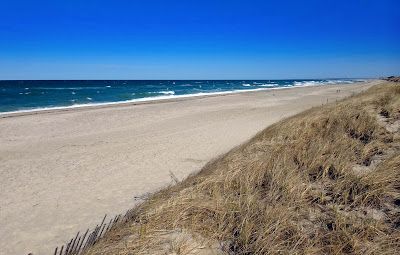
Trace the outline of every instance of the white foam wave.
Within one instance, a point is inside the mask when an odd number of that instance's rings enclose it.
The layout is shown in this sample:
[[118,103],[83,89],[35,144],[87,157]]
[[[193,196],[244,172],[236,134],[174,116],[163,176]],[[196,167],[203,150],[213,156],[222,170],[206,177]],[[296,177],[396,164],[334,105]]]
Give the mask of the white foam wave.
[[322,83],[318,81],[305,81],[297,82],[297,81],[293,83],[293,86],[312,86],[319,85]]
[[150,92],[147,93],[151,94],[159,94],[170,95],[174,95],[175,93],[175,91],[171,91],[167,90],[168,91],[162,91]]
[[159,91],[160,94],[169,95],[174,95],[175,93],[175,91]]
[[262,84],[257,86],[264,87],[274,87],[278,85],[279,84],[274,84],[270,83],[272,84]]
[[365,80],[349,80],[339,79],[337,80],[318,80],[300,81],[296,81],[292,84],[295,86],[310,86],[323,85],[327,85],[344,84],[352,84],[358,82],[367,81]]

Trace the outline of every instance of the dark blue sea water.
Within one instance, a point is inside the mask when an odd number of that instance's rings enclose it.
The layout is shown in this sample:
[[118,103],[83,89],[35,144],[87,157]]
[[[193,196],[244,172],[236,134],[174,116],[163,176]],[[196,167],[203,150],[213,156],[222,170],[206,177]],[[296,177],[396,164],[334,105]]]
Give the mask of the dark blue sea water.
[[68,80],[64,81],[0,81],[0,112],[5,112],[31,110],[44,108],[65,107],[77,107],[83,105],[121,102],[126,101],[144,101],[148,100],[208,94],[215,93],[231,93],[237,91],[257,90],[301,86],[344,84],[351,84],[364,80],[348,79],[332,79],[330,80],[179,80],[175,81],[169,80],[162,80],[158,81],[154,80],[143,81],[135,80],[92,80],[72,81]]

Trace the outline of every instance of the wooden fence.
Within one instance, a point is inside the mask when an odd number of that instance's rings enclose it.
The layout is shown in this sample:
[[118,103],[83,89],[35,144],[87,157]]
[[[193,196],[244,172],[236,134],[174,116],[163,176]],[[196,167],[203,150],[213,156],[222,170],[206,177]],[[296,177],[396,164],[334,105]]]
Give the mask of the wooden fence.
[[[125,223],[136,215],[135,208],[129,210],[123,215],[117,215],[109,220],[106,221],[107,216],[106,214],[100,224],[96,225],[96,227],[91,231],[88,229],[83,233],[78,232],[69,242],[61,246],[55,248],[53,255],[77,255],[82,254],[88,249],[98,242],[105,234],[113,229],[118,225]],[[30,253],[29,255],[34,255]]]

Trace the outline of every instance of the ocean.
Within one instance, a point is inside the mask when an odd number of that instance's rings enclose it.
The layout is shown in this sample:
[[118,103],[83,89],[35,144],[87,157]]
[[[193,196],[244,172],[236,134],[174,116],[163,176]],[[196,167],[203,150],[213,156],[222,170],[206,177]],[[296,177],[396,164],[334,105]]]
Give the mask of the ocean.
[[66,80],[58,80],[54,81],[48,80],[43,81],[37,80],[27,81],[29,80],[0,81],[0,113],[4,113],[20,111],[28,111],[44,109],[72,107],[79,107],[87,105],[106,104],[125,102],[145,101],[152,100],[213,94],[220,94],[256,90],[266,90],[271,89],[321,85],[348,84],[365,81],[361,79],[331,79],[327,80],[175,80]]

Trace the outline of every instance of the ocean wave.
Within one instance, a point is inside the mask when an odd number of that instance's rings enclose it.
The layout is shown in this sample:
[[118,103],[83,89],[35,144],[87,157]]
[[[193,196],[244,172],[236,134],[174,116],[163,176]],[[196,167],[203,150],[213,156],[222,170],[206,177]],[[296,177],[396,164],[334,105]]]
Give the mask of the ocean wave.
[[170,95],[174,95],[175,93],[175,91],[172,91],[168,90],[166,91],[162,91],[150,92],[147,93],[151,94],[157,94]]
[[258,86],[265,85],[269,84],[278,85],[277,83],[268,81],[269,82],[253,82],[253,84]]
[[175,93],[175,91],[160,91],[159,93],[166,95],[174,95]]
[[[356,82],[360,82],[361,81],[353,80],[343,80],[337,79],[339,80],[320,80],[300,81],[296,81],[292,84],[295,86],[309,86],[322,85],[326,85],[345,84],[352,84]],[[366,80],[361,80],[364,81]]]
[[304,81],[298,82],[296,81],[292,84],[289,85],[296,86],[311,86],[319,85],[323,84],[319,81]]
[[326,84],[330,85],[341,84],[352,84],[356,82],[357,81],[349,80],[326,80],[319,82],[323,85],[327,85]]
[[279,85],[277,84],[261,84],[257,86],[264,87],[275,87]]
[[327,80],[326,82],[330,84],[352,84],[356,82],[357,81],[349,80]]
[[242,86],[247,87],[251,87],[251,85],[249,84],[242,84]]

